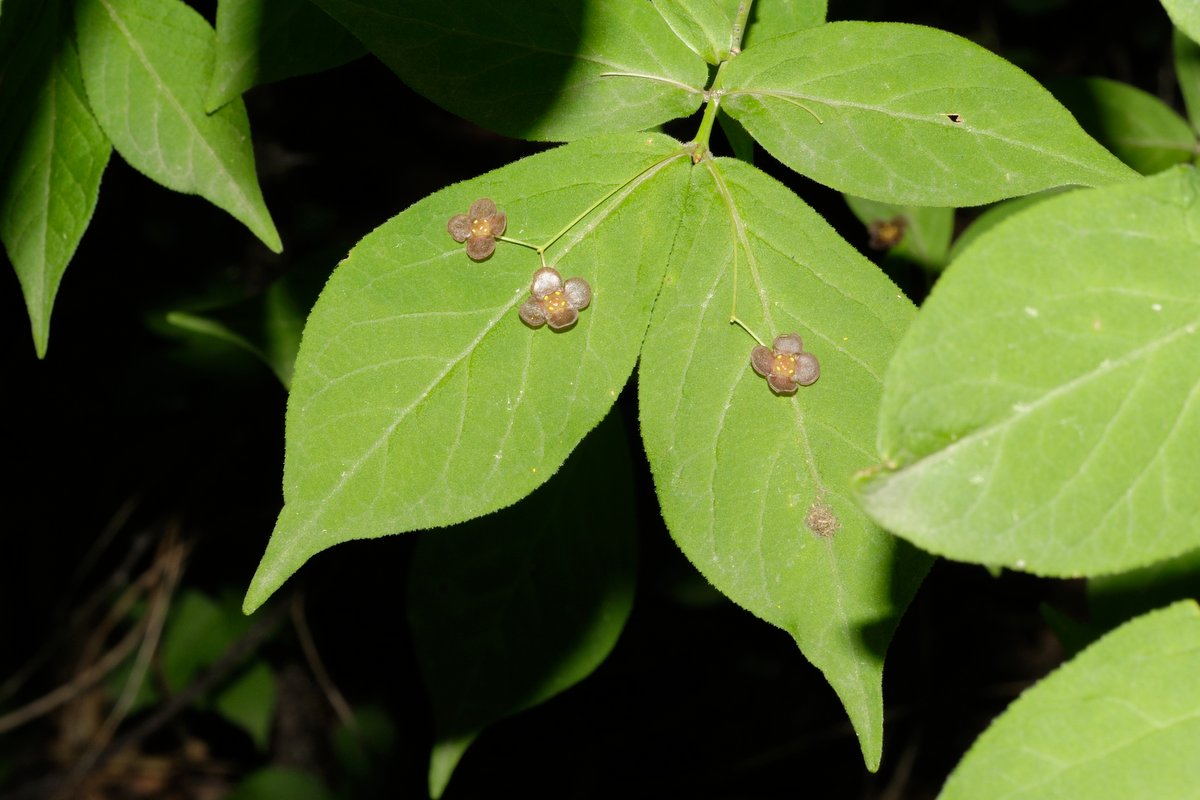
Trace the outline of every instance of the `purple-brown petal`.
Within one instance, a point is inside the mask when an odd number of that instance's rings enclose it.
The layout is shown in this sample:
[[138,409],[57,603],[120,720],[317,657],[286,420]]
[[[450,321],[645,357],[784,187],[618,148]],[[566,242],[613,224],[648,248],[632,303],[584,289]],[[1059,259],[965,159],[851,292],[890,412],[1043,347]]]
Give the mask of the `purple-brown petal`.
[[575,309],[569,306],[567,306],[561,309],[547,313],[547,322],[552,329],[559,330],[569,327],[577,321],[579,315]]
[[797,356],[793,380],[800,385],[807,386],[815,382],[818,378],[820,374],[819,362],[815,356],[810,353],[802,353]]
[[534,272],[531,287],[531,292],[535,297],[542,298],[556,291],[562,289],[563,283],[561,276],[555,269],[548,267],[543,267]]
[[751,355],[751,362],[754,369],[759,375],[768,376],[772,373],[772,369],[774,364],[774,355],[770,348],[761,345],[753,348]]
[[458,242],[465,242],[471,233],[471,218],[464,214],[459,214],[450,218],[447,227],[449,234]]
[[494,202],[488,198],[481,198],[473,203],[470,207],[468,214],[472,219],[477,219],[491,216],[497,213],[497,208]]
[[546,316],[541,301],[531,296],[519,309],[519,315],[524,322],[532,327],[537,328],[546,323]]
[[581,310],[585,308],[590,304],[592,293],[589,285],[584,279],[577,277],[573,277],[565,282],[563,289],[569,303],[574,309]]
[[780,394],[792,394],[797,391],[798,385],[791,377],[775,374],[770,374],[767,378],[769,384],[773,390]]
[[494,251],[496,247],[496,242],[494,238],[483,236],[472,236],[468,241],[466,249],[469,257],[476,261],[480,261],[489,257]]
[[501,212],[493,214],[488,217],[488,221],[490,228],[490,235],[495,236],[499,236],[504,233],[506,226],[506,214]]
[[796,332],[782,335],[776,337],[773,344],[774,350],[780,354],[799,354],[804,350],[801,337]]

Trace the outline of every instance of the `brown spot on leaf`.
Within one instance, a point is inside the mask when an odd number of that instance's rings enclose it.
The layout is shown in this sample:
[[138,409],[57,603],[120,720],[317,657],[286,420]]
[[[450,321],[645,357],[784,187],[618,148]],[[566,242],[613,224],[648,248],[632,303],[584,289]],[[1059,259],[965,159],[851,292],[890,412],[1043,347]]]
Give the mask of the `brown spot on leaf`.
[[951,114],[946,114],[946,117],[953,123],[957,124],[961,124],[962,118],[960,114],[953,113]]
[[840,521],[832,508],[822,501],[818,500],[810,506],[805,518],[805,524],[813,533],[824,538],[832,536],[841,526]]

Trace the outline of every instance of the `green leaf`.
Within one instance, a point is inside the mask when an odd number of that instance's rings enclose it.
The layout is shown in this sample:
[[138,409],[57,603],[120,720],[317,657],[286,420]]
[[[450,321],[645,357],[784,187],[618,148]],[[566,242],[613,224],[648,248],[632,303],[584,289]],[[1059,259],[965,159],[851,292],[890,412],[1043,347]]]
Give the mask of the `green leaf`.
[[238,785],[237,789],[228,796],[227,800],[334,800],[334,796],[321,782],[315,774],[287,767],[267,767],[258,770],[247,777]]
[[248,121],[243,103],[234,100],[212,115],[206,114],[203,100],[214,59],[215,34],[201,16],[178,0],[77,0],[76,19],[84,82],[95,116],[117,150],[131,166],[167,188],[204,197],[246,225],[268,247],[278,253],[282,247],[257,183]]
[[643,129],[694,112],[699,106],[707,72],[704,61],[679,40],[648,2],[610,2],[606,0],[528,0],[517,6],[485,0],[452,0],[438,4],[424,0],[313,0],[346,27],[406,83],[442,107],[483,126],[508,135],[537,140],[570,140],[599,134]]
[[1150,179],[1094,191],[1077,191],[1039,203],[986,233],[945,272],[889,365],[881,414],[879,446],[883,467],[862,481],[864,507],[880,524],[925,549],[957,559],[1065,577],[1127,570],[1200,546],[1200,450],[1194,445],[1200,432],[1200,273],[1195,268],[1200,238],[1200,180],[1192,169],[1177,168]]
[[1196,0],[1161,0],[1162,4],[1176,27],[1194,41],[1200,42],[1200,3]]
[[428,780],[432,798],[440,797],[460,757],[479,732],[491,723],[543,702],[584,679],[602,663],[616,642],[632,607],[636,550],[636,521],[631,462],[619,415],[612,415],[583,441],[557,476],[520,503],[493,516],[449,530],[422,534],[414,557],[409,598],[409,617],[424,679],[432,698],[436,732]]
[[1194,131],[1200,131],[1200,45],[1175,28],[1173,34],[1174,60],[1176,76],[1183,98],[1189,121]]
[[973,43],[941,30],[897,23],[836,22],[758,44],[730,62],[723,73],[723,106],[769,151],[792,169],[843,192],[890,203],[930,206],[971,206],[1067,184],[1098,185],[1132,178],[1135,174],[1087,136],[1070,115],[1048,92],[1018,68]]
[[[865,517],[850,494],[848,480],[872,453],[882,374],[897,340],[914,315],[910,302],[871,264],[790,191],[752,167],[731,159],[716,159],[694,171],[684,218],[644,347],[639,376],[642,430],[664,517],[679,547],[713,585],[741,606],[792,635],[807,658],[821,669],[849,712],[870,770],[879,766],[882,735],[881,675],[886,644],[929,564],[929,558],[882,531]],[[797,332],[820,361],[820,379],[791,396],[776,396],[750,366],[753,339],[730,322],[736,273],[738,316],[767,343],[782,333]]]
[[260,751],[266,751],[269,743],[270,728],[276,709],[278,692],[276,680],[270,668],[263,661],[256,661],[216,698],[215,707],[225,718],[247,731]]
[[652,0],[654,7],[674,33],[694,52],[713,65],[728,59],[731,45],[734,14],[737,9],[737,0]]
[[362,56],[366,50],[354,37],[308,0],[219,0],[216,23],[216,59],[206,97],[206,109],[211,113],[252,87],[290,77],[314,73],[337,66]]
[[[879,249],[888,248],[892,255],[919,265],[930,270],[941,270],[946,265],[954,224],[954,209],[904,206],[879,202],[844,194],[847,204],[856,217],[873,232],[871,246]],[[876,238],[884,233],[879,227],[891,224],[897,227],[899,238],[893,245],[885,241],[875,242]]]
[[1146,615],[1110,633],[1018,698],[978,739],[947,781],[939,800],[1076,800],[1127,800],[1131,798],[1195,798],[1200,775],[1200,699],[1200,611],[1194,602],[1186,601]]
[[743,50],[768,40],[826,23],[827,0],[758,0],[752,7],[749,23],[743,39]]
[[237,613],[236,605],[217,601],[197,591],[185,591],[171,609],[163,637],[159,657],[160,674],[167,687],[173,691],[183,689],[201,669],[215,662],[226,650],[249,627],[249,620]]
[[746,163],[753,165],[755,158],[755,141],[745,130],[741,124],[723,112],[719,112],[717,118],[721,129],[729,143],[735,156]]
[[390,760],[395,750],[397,735],[395,724],[383,708],[371,705],[353,708],[353,730],[344,723],[339,724],[332,737],[332,745],[338,765],[348,774],[360,779],[370,778],[372,772]]
[[52,68],[62,40],[66,34],[62,21],[61,3],[54,0],[10,0],[8,11],[0,20],[0,121],[0,166],[5,168],[10,153],[24,134],[41,94],[51,79]]
[[50,70],[32,108],[23,117],[27,122],[0,179],[0,235],[21,284],[30,319],[36,352],[39,358],[46,355],[52,309],[60,281],[90,221],[98,199],[99,185],[112,148],[89,111],[79,72],[78,58],[69,35],[58,38]]
[[1088,580],[1088,601],[1092,619],[1101,625],[1114,626],[1155,608],[1183,599],[1200,599],[1200,548],[1175,557],[1156,562],[1146,567],[1112,575],[1097,576]]
[[1177,164],[1189,161],[1196,152],[1196,137],[1186,120],[1158,98],[1131,85],[1103,78],[1069,78],[1056,81],[1049,86],[1054,94],[1075,116],[1083,128],[1124,162],[1143,174],[1154,174]]
[[1033,194],[1001,201],[987,208],[973,220],[954,242],[947,257],[950,262],[956,260],[964,250],[984,233],[1003,221],[1054,196],[1074,189],[1068,188],[1056,188]]
[[[456,523],[510,505],[544,482],[611,406],[633,368],[677,223],[690,152],[670,137],[649,133],[603,137],[558,148],[440,191],[403,212],[362,240],[334,273],[309,318],[297,362],[287,413],[284,508],[247,596],[246,610],[253,610],[312,555],[339,542]],[[505,241],[485,263],[473,263],[447,232],[447,221],[482,197],[491,197],[508,216],[507,236],[548,246],[545,262],[567,277],[581,276],[591,284],[594,299],[570,331],[530,330],[517,315],[540,261],[534,251]]]

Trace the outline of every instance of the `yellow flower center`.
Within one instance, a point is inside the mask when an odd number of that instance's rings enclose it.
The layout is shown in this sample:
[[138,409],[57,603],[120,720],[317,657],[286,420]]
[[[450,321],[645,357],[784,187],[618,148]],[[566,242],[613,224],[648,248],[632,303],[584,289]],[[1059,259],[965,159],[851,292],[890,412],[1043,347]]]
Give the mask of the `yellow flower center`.
[[483,218],[476,218],[472,220],[471,227],[471,235],[476,237],[489,236],[492,234],[490,220],[485,217]]
[[547,313],[555,313],[565,310],[568,306],[567,298],[562,290],[558,290],[542,298],[543,307]]
[[772,372],[776,375],[790,378],[795,375],[796,356],[791,354],[775,354]]

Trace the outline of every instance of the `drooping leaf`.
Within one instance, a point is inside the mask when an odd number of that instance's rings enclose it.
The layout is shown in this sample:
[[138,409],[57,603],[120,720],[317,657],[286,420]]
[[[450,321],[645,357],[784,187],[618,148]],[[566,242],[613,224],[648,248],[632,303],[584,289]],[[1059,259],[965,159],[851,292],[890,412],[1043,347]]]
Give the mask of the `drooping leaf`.
[[944,274],[889,365],[881,414],[879,446],[882,466],[860,486],[864,506],[881,525],[928,550],[957,559],[1067,577],[1132,569],[1200,546],[1200,449],[1194,445],[1200,433],[1200,274],[1195,267],[1200,238],[1200,180],[1191,169],[1177,168],[1137,183],[1071,193],[1039,203],[982,235]]
[[1128,165],[1145,175],[1154,174],[1177,164],[1189,161],[1196,154],[1196,137],[1187,121],[1157,97],[1128,84],[1104,78],[1068,78],[1053,82],[1050,86],[1055,95],[1074,115],[1084,129]]
[[[743,50],[765,41],[825,23],[827,11],[827,0],[759,0],[753,4],[749,23],[743,38]],[[733,2],[736,6],[736,0],[727,0]]]
[[636,549],[636,527],[631,463],[619,415],[613,414],[583,441],[555,478],[513,507],[449,530],[423,533],[414,557],[409,597],[409,617],[425,683],[430,691],[436,725],[429,777],[431,797],[440,797],[458,761],[475,737],[489,724],[543,702],[585,678],[601,664],[617,641],[632,606]]
[[1200,45],[1175,28],[1173,34],[1174,61],[1177,81],[1182,94],[1188,118],[1194,131],[1200,132]]
[[347,28],[406,83],[441,106],[476,123],[507,135],[536,140],[570,140],[599,134],[643,129],[691,113],[699,107],[707,73],[704,61],[679,40],[649,2],[612,2],[608,0],[528,0],[517,6],[485,0],[451,0],[437,4],[424,0],[313,0]]
[[843,192],[890,203],[930,206],[971,206],[1067,184],[1099,185],[1132,178],[1136,175],[1088,136],[1048,92],[1017,67],[969,41],[940,30],[899,23],[834,22],[758,44],[729,63],[723,75],[723,109],[740,121],[762,146],[794,170]]
[[[871,247],[889,250],[892,255],[919,265],[930,270],[941,270],[947,263],[949,247],[954,225],[954,209],[904,206],[879,202],[844,194],[848,206],[855,215],[868,229]],[[896,239],[887,236],[894,231]]]
[[[610,407],[633,368],[676,227],[689,152],[676,141],[658,134],[624,134],[570,144],[441,191],[403,212],[362,240],[334,273],[309,317],[297,362],[287,414],[284,508],[245,601],[252,611],[310,556],[339,542],[455,523],[510,505],[544,482]],[[447,231],[447,221],[482,197],[491,197],[507,215],[507,235],[548,247],[545,260],[566,278],[580,276],[590,283],[594,298],[572,329],[529,329],[517,315],[540,261],[533,250],[502,241],[487,262],[474,263]]]
[[737,0],[652,0],[655,8],[670,28],[691,50],[711,64],[717,65],[729,57],[734,16],[737,8]]
[[98,197],[100,181],[112,148],[90,112],[79,73],[78,55],[70,38],[63,29],[55,42],[48,44],[54,54],[49,71],[33,105],[21,118],[27,122],[0,177],[0,235],[20,281],[28,310],[35,348],[39,358],[46,356],[53,305],[61,279],[91,219]]
[[945,784],[939,800],[1075,800],[1127,800],[1131,798],[1194,798],[1200,775],[1200,701],[1200,611],[1195,602],[1185,601],[1139,618],[1110,633],[1018,698],[978,739]]
[[[694,171],[684,218],[644,347],[638,375],[642,430],[664,517],[681,550],[720,591],[756,615],[790,633],[808,659],[821,669],[849,712],[870,770],[879,766],[882,731],[881,673],[887,642],[928,566],[929,558],[879,529],[859,510],[850,493],[849,477],[871,457],[883,372],[897,340],[914,315],[911,303],[871,264],[790,191],[741,161],[717,158]],[[738,317],[767,344],[777,335],[796,332],[820,362],[820,379],[790,396],[777,396],[751,367],[752,338],[730,321],[736,273]]]
[[204,97],[213,65],[216,35],[200,15],[178,0],[76,0],[76,22],[84,82],[95,117],[119,153],[134,168],[169,189],[202,196],[244,223],[268,247],[278,253],[282,246],[258,186],[247,115],[242,101],[233,101],[211,115],[205,112]]
[[1195,0],[1161,0],[1163,6],[1166,10],[1174,25],[1194,41],[1200,42],[1200,3]]
[[290,77],[319,72],[345,63],[363,55],[366,50],[354,37],[308,0],[220,0],[216,21],[216,59],[206,97],[206,109],[211,113],[252,87]]

